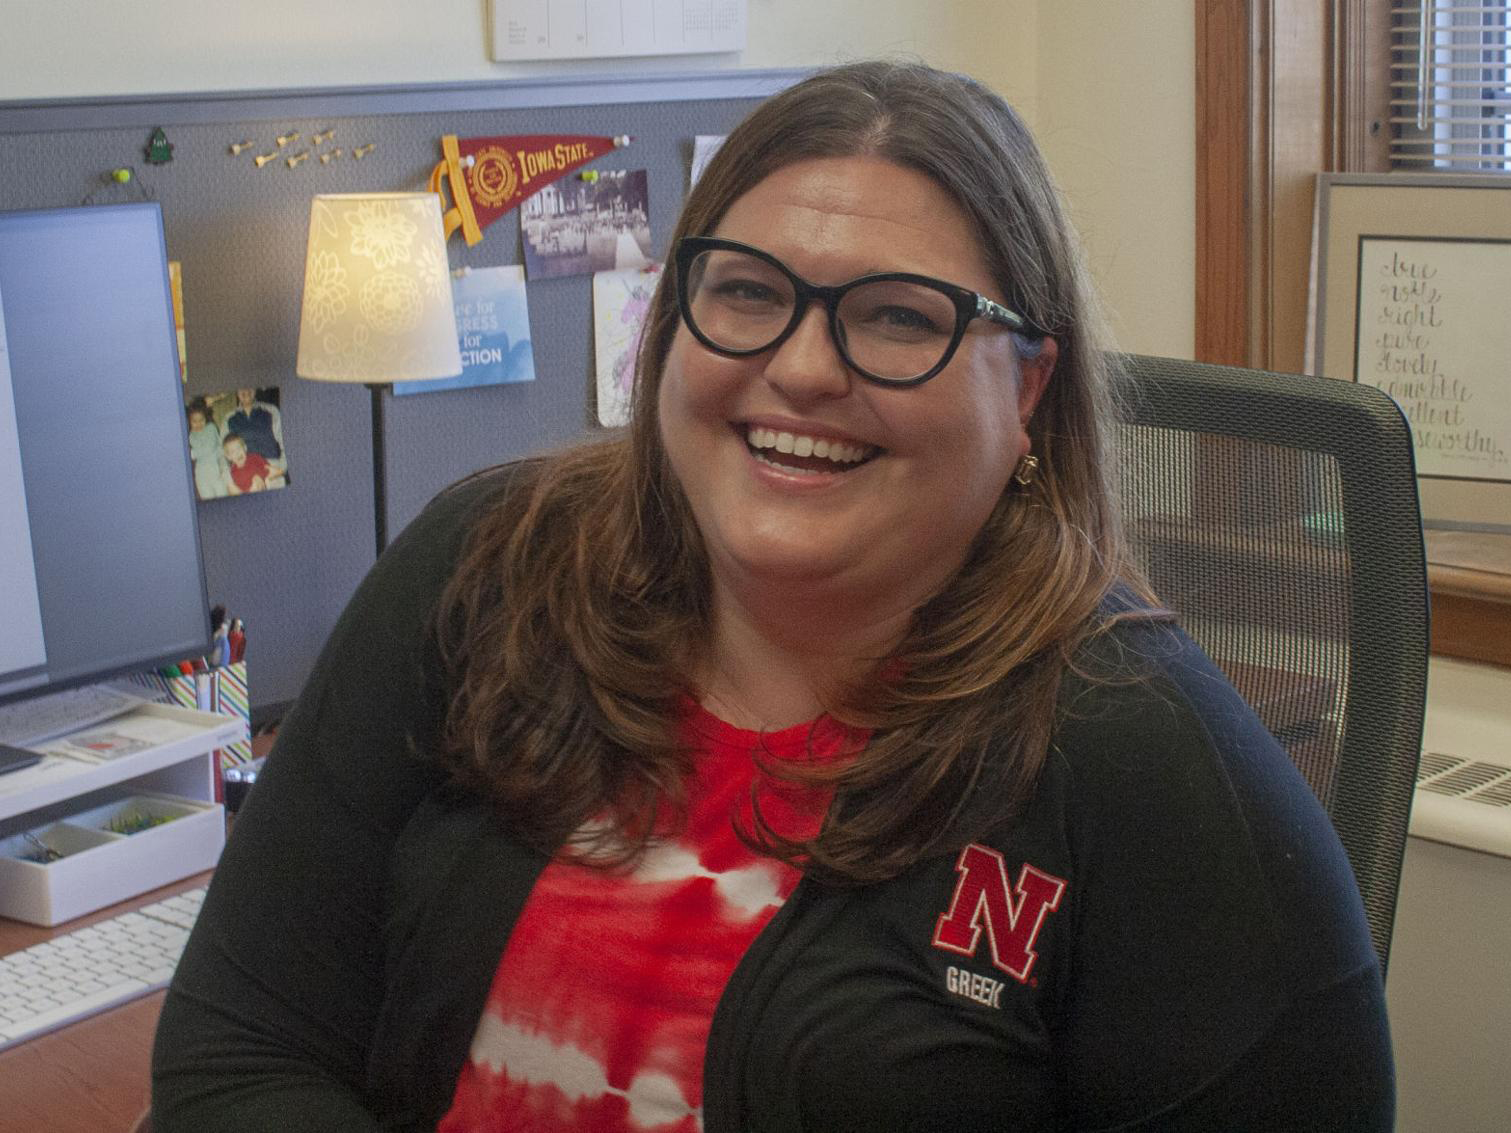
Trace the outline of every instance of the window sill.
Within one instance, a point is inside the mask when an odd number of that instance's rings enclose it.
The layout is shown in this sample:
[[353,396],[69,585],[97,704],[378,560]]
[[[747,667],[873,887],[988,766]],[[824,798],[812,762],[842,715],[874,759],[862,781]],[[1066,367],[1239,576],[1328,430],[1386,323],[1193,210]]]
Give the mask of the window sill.
[[1426,531],[1426,553],[1432,602],[1432,653],[1511,667],[1511,535],[1474,532]]

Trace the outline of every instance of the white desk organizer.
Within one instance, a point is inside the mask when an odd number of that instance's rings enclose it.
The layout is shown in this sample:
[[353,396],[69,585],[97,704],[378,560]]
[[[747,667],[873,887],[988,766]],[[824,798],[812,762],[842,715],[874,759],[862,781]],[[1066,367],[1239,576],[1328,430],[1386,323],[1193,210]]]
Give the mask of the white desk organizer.
[[[215,750],[243,738],[245,722],[213,713],[157,704],[145,704],[130,713],[39,746],[47,757],[34,767],[0,776],[0,915],[49,927],[214,866],[224,845],[224,810],[215,800]],[[124,753],[103,759],[75,758],[83,751],[69,743],[107,734]],[[49,863],[28,859],[38,853],[37,842],[62,855]]]

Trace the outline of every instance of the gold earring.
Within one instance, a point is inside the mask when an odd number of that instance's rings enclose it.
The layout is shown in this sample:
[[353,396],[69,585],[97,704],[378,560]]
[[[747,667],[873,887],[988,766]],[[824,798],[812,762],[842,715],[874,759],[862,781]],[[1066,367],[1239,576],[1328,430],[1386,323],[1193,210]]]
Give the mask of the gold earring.
[[1021,486],[1026,488],[1033,484],[1037,476],[1039,468],[1039,460],[1031,454],[1026,454],[1020,461],[1013,475],[1013,479]]

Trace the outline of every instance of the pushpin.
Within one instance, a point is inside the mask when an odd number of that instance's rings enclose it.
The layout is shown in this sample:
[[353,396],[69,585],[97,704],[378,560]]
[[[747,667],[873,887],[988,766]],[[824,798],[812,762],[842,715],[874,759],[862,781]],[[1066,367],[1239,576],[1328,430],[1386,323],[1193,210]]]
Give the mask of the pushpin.
[[368,145],[356,147],[353,151],[353,158],[360,160],[375,149],[375,143],[368,143]]
[[110,172],[111,179],[118,183],[124,184],[130,182],[132,175],[131,170],[127,168],[118,168]]
[[600,176],[598,171],[589,170],[578,173],[578,178],[584,182],[593,183],[597,182]]
[[270,153],[268,154],[256,156],[254,160],[257,167],[260,168],[277,157],[277,153]]
[[299,138],[301,134],[297,131],[276,137],[276,142],[279,148],[283,148],[288,143]]
[[471,168],[475,165],[476,161],[475,155],[469,154],[461,158],[460,165],[464,168]]
[[229,150],[232,155],[239,156],[240,153],[251,147],[252,142],[248,140],[243,140],[242,142],[230,144]]
[[309,151],[303,151],[298,154],[292,156],[287,159],[287,164],[290,170],[309,157]]
[[334,128],[328,128],[325,132],[313,135],[311,140],[313,145],[320,145],[332,138],[336,132]]
[[328,164],[334,158],[341,156],[343,151],[339,148],[332,150],[320,155],[321,164]]
[[616,148],[622,148],[631,143],[635,139],[628,135],[620,135],[613,138],[613,143]]

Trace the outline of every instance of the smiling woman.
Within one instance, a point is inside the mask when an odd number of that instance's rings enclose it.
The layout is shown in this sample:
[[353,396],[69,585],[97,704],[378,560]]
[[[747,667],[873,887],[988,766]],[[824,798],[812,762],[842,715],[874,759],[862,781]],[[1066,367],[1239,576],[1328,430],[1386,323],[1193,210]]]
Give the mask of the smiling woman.
[[[945,292],[917,280],[949,279],[975,310],[978,295],[1002,302],[968,218],[931,178],[882,157],[854,156],[804,159],[772,172],[733,202],[714,230],[722,242],[765,240],[770,250],[750,259],[801,284],[797,270],[835,285],[832,312],[791,302],[782,326],[768,326],[762,350],[710,350],[686,318],[671,344],[661,376],[657,416],[668,462],[689,503],[712,573],[713,633],[696,684],[721,702],[734,722],[750,727],[784,726],[814,717],[873,659],[890,653],[906,633],[906,622],[958,573],[968,550],[1005,494],[1010,478],[1031,446],[1027,428],[1056,358],[1054,340],[1020,366],[1010,330],[985,320],[968,324]],[[798,444],[861,455],[827,476],[797,462]],[[706,276],[735,271],[724,258],[687,280],[685,313],[707,312]],[[760,632],[761,653],[729,639],[739,627]],[[744,273],[741,304],[772,303]],[[909,333],[876,330],[878,306]],[[755,671],[783,670],[797,679],[754,681]],[[739,336],[727,311],[717,322],[718,333]],[[774,432],[776,445],[761,451],[760,440]]]
[[628,434],[481,474],[445,492],[381,559],[348,610],[242,814],[166,1003],[156,1053],[155,1113],[161,1129],[288,1129],[593,1130],[1388,1129],[1394,1100],[1381,980],[1352,875],[1326,817],[1284,753],[1142,584],[1123,541],[1112,489],[1113,383],[1092,296],[1048,173],[1017,114],[978,83],[919,66],[864,62],[815,75],[762,106],[729,137],[689,198],[647,320]]

